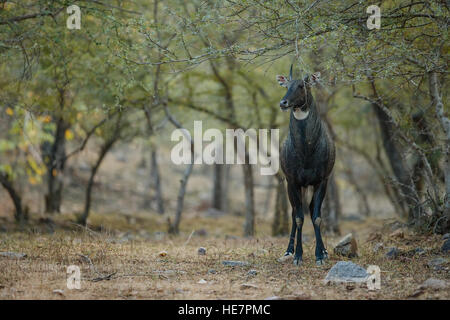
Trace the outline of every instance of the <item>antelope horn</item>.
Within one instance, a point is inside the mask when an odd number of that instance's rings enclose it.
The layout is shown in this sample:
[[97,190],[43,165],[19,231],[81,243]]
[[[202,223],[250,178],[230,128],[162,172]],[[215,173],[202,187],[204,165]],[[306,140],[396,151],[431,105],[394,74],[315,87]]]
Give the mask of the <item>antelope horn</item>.
[[292,75],[293,69],[293,65],[292,63],[290,67],[289,80],[292,81]]

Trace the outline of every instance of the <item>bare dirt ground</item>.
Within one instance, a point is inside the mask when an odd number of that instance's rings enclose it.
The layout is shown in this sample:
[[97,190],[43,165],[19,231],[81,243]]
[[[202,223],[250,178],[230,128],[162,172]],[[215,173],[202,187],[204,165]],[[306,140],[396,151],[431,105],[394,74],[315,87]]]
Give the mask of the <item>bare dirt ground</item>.
[[[354,232],[358,243],[359,257],[350,260],[362,266],[377,265],[381,268],[381,290],[369,291],[366,287],[343,285],[326,285],[323,281],[328,271],[337,261],[350,259],[335,256],[332,249],[339,237],[325,236],[325,243],[330,253],[330,259],[324,267],[316,267],[314,260],[314,238],[309,219],[305,222],[304,263],[301,267],[277,262],[277,258],[285,251],[288,239],[270,237],[270,221],[257,220],[257,237],[250,239],[240,237],[243,218],[228,215],[216,218],[187,213],[182,223],[182,233],[174,238],[164,233],[166,221],[164,217],[141,215],[131,218],[119,215],[93,214],[89,230],[67,222],[68,216],[57,216],[54,224],[40,223],[33,227],[12,231],[10,225],[7,232],[0,232],[0,251],[18,252],[28,254],[23,260],[0,257],[0,299],[264,299],[275,296],[285,299],[450,299],[450,290],[418,289],[427,278],[449,280],[449,258],[440,252],[441,236],[414,236],[405,229],[403,237],[393,237],[391,227],[382,227],[387,221],[370,219],[366,221],[344,221],[341,225],[342,233]],[[81,290],[69,290],[66,286],[67,277],[66,268],[71,264],[81,267]],[[383,242],[385,248],[396,246],[404,253],[396,259],[390,260],[385,257],[385,249],[375,253],[372,247],[379,242]],[[438,257],[447,258],[447,263],[438,270],[428,267],[429,261]],[[248,266],[232,267],[222,265],[223,260],[236,260],[248,262]],[[408,251],[419,247],[426,250],[424,255],[411,255]],[[198,247],[206,248],[206,255],[198,255]],[[249,270],[255,270],[256,274],[250,275]]]

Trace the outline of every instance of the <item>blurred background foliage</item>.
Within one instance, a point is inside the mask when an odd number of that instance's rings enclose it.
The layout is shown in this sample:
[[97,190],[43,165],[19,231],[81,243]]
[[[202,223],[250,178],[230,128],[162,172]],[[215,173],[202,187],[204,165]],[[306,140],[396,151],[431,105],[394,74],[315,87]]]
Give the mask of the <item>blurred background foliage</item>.
[[[192,201],[183,206],[191,171],[170,166],[170,132],[176,127],[192,128],[194,120],[203,120],[203,128],[279,128],[281,139],[287,134],[288,117],[278,109],[278,102],[284,93],[275,80],[276,74],[286,74],[293,63],[296,78],[320,70],[321,84],[313,91],[321,113],[337,144],[337,160],[324,208],[327,231],[339,232],[339,217],[355,213],[360,216],[391,214],[423,232],[444,232],[450,229],[449,124],[446,107],[448,100],[448,5],[446,1],[378,1],[373,3],[381,7],[381,29],[368,30],[367,1],[266,1],[262,0],[234,1],[197,0],[139,1],[50,1],[0,1],[0,181],[6,192],[2,201],[12,201],[15,218],[25,224],[31,214],[51,216],[58,212],[71,212],[82,225],[88,223],[92,190],[101,164],[111,150],[119,157],[131,156],[130,146],[140,146],[124,175],[143,184],[138,194],[143,204],[135,208],[125,205],[128,210],[159,212],[168,216],[169,231],[178,233],[182,211],[197,210],[206,197],[205,209],[245,216],[244,234],[250,236],[256,232],[255,217],[263,216],[273,220],[273,235],[286,234],[289,221],[288,204],[281,170],[275,177],[261,177],[255,167],[243,165],[243,170],[225,165],[194,166],[194,171],[204,176],[201,182],[192,181],[199,193],[186,195]],[[69,30],[66,25],[69,5],[78,5],[81,12],[81,30]],[[127,191],[137,186],[122,181],[120,194],[127,200]],[[112,174],[105,183],[113,185],[122,178]],[[132,175],[131,170],[146,168],[145,174]],[[77,171],[87,171],[82,179],[76,180]],[[66,198],[69,202],[83,205],[62,206]],[[66,191],[77,189],[84,190],[80,193]]]

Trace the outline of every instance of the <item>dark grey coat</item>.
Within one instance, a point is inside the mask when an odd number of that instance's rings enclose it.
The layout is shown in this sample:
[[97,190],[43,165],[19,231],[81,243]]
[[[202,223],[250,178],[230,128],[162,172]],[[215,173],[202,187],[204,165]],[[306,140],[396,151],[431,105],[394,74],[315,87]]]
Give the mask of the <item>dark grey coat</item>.
[[335,145],[329,134],[327,126],[321,121],[316,105],[311,96],[311,102],[309,106],[309,113],[306,119],[302,120],[297,120],[294,116],[294,110],[291,109],[289,129],[288,135],[283,145],[281,152],[281,166],[288,182],[298,186],[305,187],[311,185],[315,186],[323,180],[327,179],[331,172],[335,161]]

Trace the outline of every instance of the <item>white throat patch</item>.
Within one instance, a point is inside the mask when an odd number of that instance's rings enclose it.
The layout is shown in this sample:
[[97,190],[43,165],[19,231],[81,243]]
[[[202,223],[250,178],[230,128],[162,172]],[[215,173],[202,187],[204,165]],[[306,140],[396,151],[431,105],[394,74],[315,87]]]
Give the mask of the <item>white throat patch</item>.
[[305,112],[303,111],[299,108],[298,109],[294,109],[293,113],[295,118],[295,119],[299,120],[303,120],[307,118],[309,114],[309,110]]

